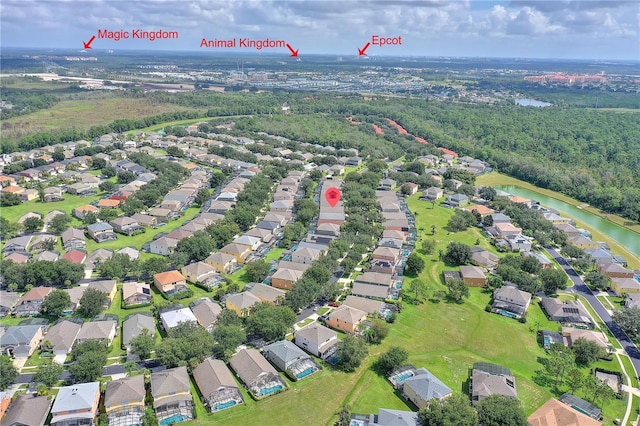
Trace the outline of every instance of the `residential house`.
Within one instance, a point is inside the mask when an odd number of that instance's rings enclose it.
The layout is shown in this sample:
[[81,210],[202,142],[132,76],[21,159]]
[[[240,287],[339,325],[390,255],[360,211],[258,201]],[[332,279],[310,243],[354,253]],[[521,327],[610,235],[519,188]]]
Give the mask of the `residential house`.
[[640,282],[639,282],[632,278],[611,278],[611,290],[617,295],[621,297],[624,295],[640,293]]
[[493,295],[492,312],[501,314],[501,315],[513,318],[520,318],[525,315],[531,301],[531,294],[527,292],[519,290],[517,287],[510,285],[505,285],[493,291]]
[[452,207],[464,207],[468,205],[469,203],[469,199],[466,195],[457,193],[447,197],[445,204],[446,204]]
[[473,213],[474,211],[481,215],[483,217],[495,213],[495,210],[483,205],[471,205],[464,208],[464,209]]
[[473,251],[471,261],[476,265],[484,268],[491,269],[496,267],[500,258],[493,253],[486,250],[479,250]]
[[79,265],[84,263],[87,257],[86,252],[79,250],[77,250],[73,249],[64,254],[61,258],[63,260],[67,260],[75,264]]
[[160,320],[166,332],[171,328],[178,326],[181,322],[190,322],[197,323],[197,319],[189,308],[181,308],[160,313]]
[[176,270],[172,270],[170,271],[164,272],[153,275],[154,283],[155,287],[160,291],[167,294],[174,294],[183,291],[187,289],[186,278],[181,273]]
[[134,218],[123,216],[115,219],[109,222],[109,223],[113,228],[116,232],[130,236],[135,232],[143,228]]
[[299,380],[310,375],[319,370],[319,366],[312,360],[311,356],[306,353],[292,342],[288,340],[282,340],[263,347],[262,352],[263,356],[278,368],[294,380]]
[[356,278],[355,282],[357,282],[379,286],[387,287],[391,286],[392,280],[392,275],[383,273],[371,272],[366,272]]
[[291,261],[297,263],[307,264],[311,264],[315,260],[320,257],[322,251],[307,247],[299,248],[291,255]]
[[407,191],[408,195],[413,195],[417,193],[419,186],[416,184],[412,182],[408,182],[401,186],[402,190]]
[[37,199],[39,196],[39,191],[36,189],[25,189],[19,196],[22,201],[26,202]]
[[354,335],[361,331],[360,328],[362,324],[367,318],[367,313],[363,311],[348,306],[342,305],[330,314],[327,319],[327,325],[335,329]]
[[382,260],[391,262],[395,264],[399,258],[400,252],[399,248],[385,247],[377,247],[373,252],[372,259],[377,260]]
[[98,222],[87,226],[87,232],[90,237],[94,239],[98,243],[117,239],[112,226],[108,223],[104,222]]
[[7,240],[2,250],[3,255],[7,255],[13,253],[27,253],[27,249],[33,237],[32,235],[27,235],[23,236],[17,237]]
[[158,222],[167,222],[171,216],[173,212],[171,210],[164,208],[153,208],[148,211],[148,215],[155,217]]
[[534,257],[539,263],[542,269],[548,269],[551,265],[551,261],[543,254],[539,252],[533,251],[522,252],[522,256],[526,258],[527,257]]
[[381,314],[384,309],[385,304],[383,302],[374,300],[367,298],[360,297],[352,295],[348,295],[344,300],[343,305],[358,309],[365,312],[370,315],[375,314]]
[[288,290],[292,289],[294,285],[302,276],[304,271],[297,270],[286,268],[280,268],[271,276],[271,285],[276,288],[281,289]]
[[88,183],[81,182],[77,182],[67,186],[67,192],[70,194],[86,197],[87,196],[94,195],[96,192],[96,187]]
[[114,209],[118,208],[121,203],[121,200],[107,198],[103,198],[98,201],[97,207],[101,209]]
[[352,295],[379,300],[384,300],[390,297],[390,288],[378,285],[364,283],[356,281],[353,285],[352,292],[351,290]]
[[208,298],[200,298],[192,303],[191,310],[197,321],[201,326],[211,332],[214,330],[217,318],[222,311],[221,306]]
[[20,196],[25,190],[26,189],[20,186],[11,185],[3,188],[2,188],[1,192],[7,194],[12,194]]
[[260,283],[257,283],[248,291],[260,299],[262,303],[266,303],[272,305],[277,305],[281,304],[284,300],[286,293],[278,288]]
[[10,261],[17,264],[23,264],[29,261],[30,257],[29,255],[25,253],[15,252],[4,257],[5,262],[6,261]]
[[52,401],[49,396],[35,396],[35,394],[24,394],[18,396],[9,406],[4,416],[0,417],[3,425],[12,426],[44,426],[46,420],[52,405]]
[[587,327],[592,328],[593,324],[591,317],[582,304],[574,300],[570,300],[563,302],[555,298],[543,297],[541,300],[541,305],[549,318],[551,320],[570,325],[574,325],[578,327]]
[[59,390],[51,410],[51,426],[90,426],[96,424],[96,419],[99,412],[100,390],[100,382],[90,382],[61,387]]
[[0,336],[0,350],[2,354],[10,357],[21,358],[27,358],[34,353],[43,337],[43,328],[38,325],[19,325],[8,327],[2,336]]
[[15,292],[0,290],[0,317],[3,317],[9,314],[20,298],[20,293]]
[[87,288],[88,287],[83,285],[81,286],[77,286],[62,290],[69,294],[70,300],[70,306],[63,313],[67,314],[68,313],[72,313],[78,308],[79,302]]
[[14,309],[14,314],[17,316],[21,316],[36,315],[40,313],[44,299],[54,289],[50,287],[38,286],[40,287],[35,287],[25,293],[17,303]]
[[151,303],[152,299],[152,295],[150,285],[146,283],[142,282],[125,282],[122,286],[122,296],[125,307],[136,305],[146,304]]
[[279,376],[277,372],[261,354],[258,350],[251,348],[241,350],[232,357],[229,364],[234,371],[254,397],[258,399],[272,395],[286,389],[287,385],[285,381]]
[[64,231],[61,234],[63,246],[65,250],[78,249],[83,249],[86,247],[86,243],[84,233],[81,229],[74,228],[70,228]]
[[569,236],[567,240],[569,244],[573,245],[583,250],[588,249],[596,249],[600,247],[600,243],[592,241],[590,238],[585,237],[581,235],[572,235],[574,236]]
[[177,246],[178,240],[169,238],[165,236],[156,239],[152,241],[149,245],[149,252],[155,254],[167,256],[171,254]]
[[273,235],[271,231],[265,229],[254,227],[245,233],[246,236],[255,237],[255,238],[259,238],[262,242],[267,243],[271,241],[273,237]]
[[219,252],[215,252],[205,259],[205,263],[206,263],[214,268],[216,272],[221,273],[230,273],[236,263],[236,257],[232,255]]
[[47,202],[61,201],[63,199],[63,195],[62,188],[57,186],[53,186],[44,189],[44,201]]
[[485,270],[479,267],[475,266],[470,266],[464,265],[460,267],[461,277],[466,284],[471,287],[482,287],[486,285],[487,279],[486,275]]
[[204,262],[195,262],[188,265],[184,266],[181,270],[182,275],[190,282],[195,284],[199,282],[203,283],[209,278],[217,274],[215,268],[208,264]]
[[244,317],[248,315],[252,307],[257,304],[262,303],[260,299],[252,293],[246,291],[239,293],[235,293],[227,295],[225,299],[225,305],[227,309],[235,311],[239,316]]
[[602,422],[592,418],[578,410],[553,398],[551,398],[527,418],[527,421],[530,426],[550,426],[554,425],[563,426],[601,426]]
[[88,288],[98,290],[107,295],[107,304],[110,305],[113,301],[117,293],[117,289],[116,280],[99,280],[95,281],[91,281],[88,285]]
[[207,358],[194,369],[192,375],[202,397],[203,402],[210,412],[215,412],[244,403],[242,395],[239,388],[230,371],[224,362],[220,360],[211,358]]
[[145,214],[137,213],[130,217],[134,220],[141,226],[146,227],[155,227],[157,224],[157,218],[154,216],[149,215]]
[[517,398],[517,394],[515,378],[509,369],[500,365],[488,363],[481,362],[473,364],[472,373],[469,388],[471,399],[474,404],[491,395],[497,394],[512,398]]
[[336,332],[318,323],[313,323],[298,330],[295,334],[294,342],[299,347],[322,359],[326,359],[335,353],[336,347],[338,340]]
[[532,247],[531,238],[520,234],[509,234],[504,237],[511,251],[526,252],[530,251]]
[[193,419],[193,402],[190,390],[190,382],[188,373],[186,367],[182,366],[157,372],[151,374],[150,381],[151,393],[153,400],[153,408],[160,424],[167,424],[176,422],[185,421]]
[[241,264],[245,262],[246,259],[251,252],[250,248],[244,245],[233,243],[231,243],[226,245],[220,249],[220,253],[230,255],[234,257],[237,263]]
[[106,320],[102,321],[93,321],[82,324],[82,326],[76,338],[78,343],[90,340],[96,340],[105,341],[109,345],[111,344],[117,333],[117,321],[113,320]]
[[418,413],[416,412],[380,408],[377,415],[375,414],[351,414],[351,424],[356,424],[360,426],[418,426],[421,424],[418,418]]
[[81,328],[81,324],[77,322],[66,320],[60,320],[50,327],[42,340],[50,342],[52,351],[56,357],[56,361],[60,361],[64,362],[67,356],[70,352],[76,340],[76,338]]
[[233,240],[234,245],[235,244],[243,245],[248,247],[252,251],[256,251],[261,244],[261,240],[259,238],[253,237],[247,235],[243,235]]
[[444,195],[444,191],[442,188],[434,187],[430,187],[423,191],[423,195],[422,198],[433,201],[438,200],[438,199],[443,197]]
[[141,425],[145,409],[145,402],[146,392],[144,378],[144,374],[110,381],[106,386],[104,404],[109,426],[128,426]]
[[603,274],[611,278],[634,278],[634,271],[628,269],[621,265],[617,263],[610,263],[608,264],[598,265],[598,271]]
[[151,336],[155,336],[156,324],[152,315],[148,311],[129,315],[123,322],[122,327],[122,346],[128,349],[130,346],[131,340],[141,334],[144,329],[148,330]]
[[[389,379],[393,382],[395,388],[401,391],[404,398],[410,401],[417,407],[421,409],[426,407],[432,399],[439,400],[452,395],[452,390],[428,370],[424,368],[417,369],[410,367],[399,372],[393,372]],[[403,380],[399,380],[400,377],[410,375],[410,376]]]
[[139,257],[139,250],[132,247],[125,247],[117,251],[118,254],[125,254],[133,261],[137,260]]
[[562,331],[561,333],[563,337],[564,345],[568,347],[571,347],[575,341],[581,338],[595,342],[600,347],[608,352],[613,349],[612,348],[607,337],[603,332],[569,327],[562,327]]

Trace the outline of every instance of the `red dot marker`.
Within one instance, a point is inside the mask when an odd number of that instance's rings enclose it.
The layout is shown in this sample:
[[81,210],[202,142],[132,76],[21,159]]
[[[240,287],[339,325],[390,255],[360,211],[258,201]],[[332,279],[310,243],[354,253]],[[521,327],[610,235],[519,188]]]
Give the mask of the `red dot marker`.
[[341,193],[339,189],[335,187],[331,187],[326,191],[325,196],[326,199],[329,204],[332,208],[336,206],[336,205],[339,201],[341,196]]

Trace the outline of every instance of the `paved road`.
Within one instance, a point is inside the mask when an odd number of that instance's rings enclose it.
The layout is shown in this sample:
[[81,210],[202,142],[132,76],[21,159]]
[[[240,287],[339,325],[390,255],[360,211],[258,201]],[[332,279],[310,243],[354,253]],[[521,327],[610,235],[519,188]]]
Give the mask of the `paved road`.
[[626,334],[612,319],[609,313],[586,285],[578,274],[566,260],[555,250],[551,248],[546,248],[547,252],[555,259],[568,275],[574,285],[569,290],[584,297],[589,303],[605,323],[612,333],[615,336],[629,356],[634,366],[636,377],[640,371],[640,352],[636,346]]
[[[108,376],[116,374],[124,374],[125,372],[123,365],[119,364],[113,364],[103,368],[103,375]],[[31,383],[33,379],[34,373],[21,373],[18,378],[16,382],[22,384],[27,383]],[[68,371],[64,371],[62,375],[60,376],[60,380],[72,380],[72,375]],[[140,364],[141,368],[145,365]]]

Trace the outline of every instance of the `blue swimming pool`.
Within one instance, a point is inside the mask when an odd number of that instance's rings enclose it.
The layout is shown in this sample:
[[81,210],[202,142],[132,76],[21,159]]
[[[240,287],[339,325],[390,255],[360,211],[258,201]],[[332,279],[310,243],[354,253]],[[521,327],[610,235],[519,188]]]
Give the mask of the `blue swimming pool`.
[[295,376],[299,379],[301,379],[311,374],[315,371],[313,367],[309,367]]
[[172,424],[181,422],[189,419],[188,417],[180,414],[176,414],[171,416],[160,421],[159,422],[160,425],[164,426]]
[[215,411],[224,409],[232,407],[236,405],[238,403],[234,400],[226,402],[225,403],[217,404],[214,409]]
[[498,311],[500,315],[511,318],[517,318],[517,315],[513,313],[504,310],[500,310]]
[[263,388],[260,392],[259,396],[262,396],[269,395],[276,392],[281,390],[284,387],[281,385],[277,385],[267,388]]
[[411,371],[407,371],[398,375],[395,377],[395,381],[398,383],[400,383],[411,377],[415,376],[414,375]]

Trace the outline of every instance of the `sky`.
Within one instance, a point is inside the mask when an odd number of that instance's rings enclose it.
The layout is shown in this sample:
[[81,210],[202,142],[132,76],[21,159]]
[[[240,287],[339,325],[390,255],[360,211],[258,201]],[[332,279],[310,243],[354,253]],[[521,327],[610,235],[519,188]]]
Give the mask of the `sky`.
[[[636,0],[509,0],[454,0],[311,0],[225,0],[178,1],[172,0],[1,0],[0,5],[1,47],[79,48],[100,30],[114,31],[140,29],[150,31],[178,31],[178,39],[164,40],[129,39],[117,41],[97,38],[91,46],[95,49],[140,49],[208,51],[232,51],[227,49],[207,49],[199,47],[202,39],[225,39],[239,38],[283,40],[299,51],[300,57],[309,54],[357,55],[357,50],[372,41],[372,36],[401,37],[401,45],[385,46],[371,45],[366,52],[369,56],[430,56],[640,60],[640,2]],[[288,53],[284,48],[269,49],[268,53]]]

